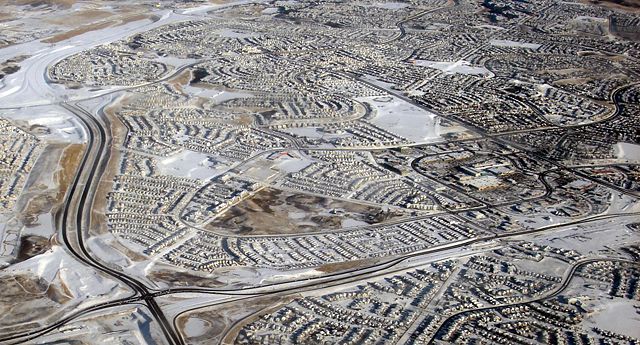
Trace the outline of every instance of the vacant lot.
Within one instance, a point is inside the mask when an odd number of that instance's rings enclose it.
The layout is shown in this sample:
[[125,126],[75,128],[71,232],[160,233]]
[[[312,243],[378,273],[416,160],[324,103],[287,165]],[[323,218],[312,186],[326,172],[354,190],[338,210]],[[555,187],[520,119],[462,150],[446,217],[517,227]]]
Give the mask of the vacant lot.
[[328,230],[334,230],[361,225],[374,224],[398,215],[387,212],[381,208],[328,198],[305,194],[295,193],[269,188],[265,188],[254,196],[236,205],[208,226],[218,233],[222,231],[234,234],[251,235],[300,234]]

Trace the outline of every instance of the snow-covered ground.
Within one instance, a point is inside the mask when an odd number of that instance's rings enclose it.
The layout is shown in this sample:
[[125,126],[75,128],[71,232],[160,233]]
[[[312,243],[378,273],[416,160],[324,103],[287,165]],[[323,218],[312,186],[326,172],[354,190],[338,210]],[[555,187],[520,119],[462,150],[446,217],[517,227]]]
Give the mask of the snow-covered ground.
[[614,146],[614,150],[616,155],[619,159],[636,160],[640,160],[640,144],[636,144],[621,142]]
[[264,182],[271,180],[278,174],[282,175],[299,171],[310,165],[313,161],[299,151],[293,150],[279,152],[267,153],[253,159],[246,169],[243,173],[243,176]]
[[640,316],[636,310],[640,307],[640,303],[620,298],[616,298],[612,301],[608,301],[599,305],[596,311],[588,314],[585,320],[585,324],[621,334],[629,335],[636,338],[640,338],[640,328],[637,327],[640,323]]
[[299,127],[295,128],[286,128],[281,131],[299,136],[314,139],[329,139],[342,138],[352,136],[351,134],[342,132],[325,132],[322,128],[318,127]]
[[368,103],[374,109],[375,113],[370,122],[379,127],[414,142],[432,142],[441,140],[440,133],[439,117],[434,114],[417,107],[395,96],[374,96],[372,97],[361,97],[356,99],[360,101]]
[[57,106],[39,106],[35,107],[20,109],[7,109],[2,111],[2,117],[15,121],[30,131],[41,139],[49,141],[57,141],[71,143],[76,143],[83,142],[85,137],[82,126],[74,116],[62,108]]
[[206,329],[211,327],[210,323],[201,319],[193,317],[195,318],[189,318],[184,327],[184,332],[190,337],[196,337],[202,335],[206,332]]
[[562,248],[577,251],[584,255],[600,255],[605,254],[611,258],[611,253],[606,254],[609,248],[614,248],[621,245],[628,244],[635,244],[637,240],[637,236],[628,229],[625,225],[633,220],[634,216],[630,215],[589,222],[579,225],[573,225],[555,229],[551,232],[541,233],[533,237],[538,244]]
[[380,3],[375,3],[371,5],[367,5],[370,6],[385,9],[386,9],[394,10],[401,9],[408,7],[409,5],[408,3],[400,2],[378,2]]
[[221,9],[227,7],[239,5],[243,4],[256,3],[266,2],[266,0],[258,1],[260,0],[235,0],[237,1],[232,1],[224,3],[205,5],[191,8],[177,11],[178,13],[188,15],[201,15],[207,12]]
[[494,39],[489,41],[490,44],[494,46],[503,47],[514,47],[519,48],[538,49],[540,46],[540,44],[530,43],[520,42],[508,40],[500,40]]
[[249,93],[243,92],[237,92],[227,91],[216,89],[211,89],[201,88],[188,85],[183,86],[183,90],[190,95],[193,96],[206,98],[218,104],[232,99],[253,97],[253,95]]
[[[94,297],[111,295],[119,289],[119,283],[103,276],[93,269],[81,264],[74,258],[62,247],[54,245],[51,249],[44,253],[15,264],[5,269],[1,274],[19,274],[30,273],[51,283],[58,279],[63,282],[73,297],[84,300],[93,296],[92,301],[94,304],[100,301]],[[123,291],[116,294],[122,294]]]
[[473,65],[467,61],[461,60],[451,62],[441,61],[419,60],[414,60],[414,63],[419,66],[422,66],[437,69],[449,74],[456,74],[479,75],[486,77],[492,77],[495,75],[483,66]]
[[199,179],[207,179],[220,174],[229,169],[229,166],[224,162],[215,161],[205,154],[184,149],[178,153],[174,154],[163,159],[159,159],[157,167],[160,174]]
[[[155,22],[148,19],[130,22],[120,26],[107,28],[88,32],[70,38],[54,44],[47,44],[37,41],[28,42],[0,49],[0,62],[5,60],[29,52],[33,52],[31,57],[20,63],[20,70],[4,78],[0,87],[0,107],[5,108],[49,104],[67,99],[75,100],[102,95],[122,88],[90,89],[69,90],[60,85],[49,84],[46,77],[46,68],[69,56],[98,45],[111,42],[170,23],[191,19],[189,15],[184,15],[228,6],[235,4],[235,2],[223,5],[204,6],[182,11],[184,14],[174,11],[164,10],[154,13],[161,18]],[[238,1],[240,3],[249,1]]]
[[[14,252],[20,237],[21,227],[14,218],[13,221],[9,215],[0,214],[0,269],[10,264],[15,259]],[[12,225],[8,223],[12,221]]]

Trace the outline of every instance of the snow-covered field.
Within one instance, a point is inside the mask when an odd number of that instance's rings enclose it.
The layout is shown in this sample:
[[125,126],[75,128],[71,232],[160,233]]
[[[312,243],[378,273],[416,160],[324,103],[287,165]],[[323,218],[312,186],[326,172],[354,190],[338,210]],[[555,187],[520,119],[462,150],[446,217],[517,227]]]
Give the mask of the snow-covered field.
[[492,77],[495,75],[483,66],[473,65],[467,61],[461,60],[451,62],[441,61],[418,60],[414,60],[414,63],[419,66],[422,66],[437,69],[450,74],[456,74],[479,75],[487,77]]
[[175,154],[163,159],[159,159],[157,166],[160,174],[199,179],[207,179],[217,175],[229,169],[229,166],[223,162],[221,162],[210,160],[209,156],[205,154],[185,149]]
[[408,3],[400,2],[381,2],[379,3],[375,3],[371,6],[384,9],[389,9],[393,10],[405,8],[409,6],[409,4]]
[[[26,260],[13,265],[3,271],[3,274],[7,274],[30,273],[51,283],[58,279],[63,282],[72,296],[83,300],[91,297],[110,296],[120,288],[118,283],[97,273],[94,269],[81,264],[74,258],[63,248],[59,246],[54,246],[45,253],[30,258]],[[91,299],[92,303],[97,303],[99,299]]]
[[586,324],[618,333],[628,335],[636,338],[640,337],[640,328],[637,327],[640,322],[640,316],[637,311],[640,305],[637,301],[635,303],[628,300],[616,298],[614,301],[609,301],[599,306],[598,310],[588,316],[585,321]]
[[249,93],[243,92],[234,92],[215,89],[208,89],[195,87],[187,85],[183,86],[183,90],[192,96],[207,98],[217,104],[224,102],[228,100],[240,98],[246,98],[253,97],[253,95]]
[[9,109],[2,112],[3,117],[20,123],[41,139],[49,141],[60,141],[70,143],[76,143],[83,142],[85,135],[79,122],[74,116],[58,106],[41,106],[22,109]]
[[508,40],[500,40],[494,39],[489,41],[490,44],[494,46],[503,47],[512,47],[519,48],[538,49],[540,46],[540,44],[530,43],[520,42]]
[[619,159],[640,160],[640,145],[629,143],[621,142],[614,146],[614,150],[616,154]]
[[282,131],[299,136],[304,137],[315,139],[327,139],[342,138],[351,136],[352,135],[347,133],[341,132],[325,132],[322,128],[318,127],[299,127],[295,128],[287,128],[282,130]]
[[375,112],[374,117],[369,121],[374,125],[414,142],[431,142],[440,140],[440,131],[439,116],[419,108],[397,97],[391,96],[361,97],[356,99],[370,104]]
[[[78,90],[70,90],[59,85],[49,84],[46,75],[46,68],[69,56],[98,45],[111,42],[173,22],[189,19],[190,16],[167,10],[163,10],[155,13],[161,18],[155,22],[148,19],[133,21],[120,26],[107,28],[88,32],[70,38],[54,44],[47,44],[36,41],[19,44],[0,49],[0,62],[27,52],[33,52],[31,57],[20,63],[20,70],[4,78],[0,87],[0,107],[14,107],[50,104],[57,101],[73,98],[75,100],[88,98],[111,92],[119,88],[108,88],[100,90],[92,90],[86,88]],[[197,7],[183,12],[187,13],[196,13],[204,8]],[[221,5],[205,6],[207,10],[230,5],[229,4]]]

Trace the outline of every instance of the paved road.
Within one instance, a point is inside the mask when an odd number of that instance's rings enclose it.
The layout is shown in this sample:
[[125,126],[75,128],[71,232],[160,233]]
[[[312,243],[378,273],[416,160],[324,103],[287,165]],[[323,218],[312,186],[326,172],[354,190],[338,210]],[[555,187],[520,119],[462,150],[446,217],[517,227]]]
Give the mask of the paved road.
[[638,265],[638,262],[620,259],[593,258],[589,259],[581,260],[571,265],[564,275],[561,284],[558,286],[550,293],[540,297],[526,301],[513,303],[507,303],[460,311],[449,316],[442,322],[432,335],[429,344],[434,344],[439,334],[447,324],[451,320],[460,315],[467,313],[477,312],[495,309],[505,307],[521,306],[527,304],[545,300],[558,296],[568,287],[576,271],[581,267],[590,263],[599,262],[621,262]]

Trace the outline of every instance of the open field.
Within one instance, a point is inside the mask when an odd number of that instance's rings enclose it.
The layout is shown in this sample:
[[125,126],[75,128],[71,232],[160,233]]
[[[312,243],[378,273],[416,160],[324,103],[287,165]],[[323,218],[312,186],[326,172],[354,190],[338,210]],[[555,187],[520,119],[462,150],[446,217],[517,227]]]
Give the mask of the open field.
[[312,232],[334,230],[356,226],[375,224],[381,221],[395,218],[393,213],[386,212],[381,208],[310,195],[294,193],[270,188],[265,188],[252,197],[235,205],[207,226],[218,231],[225,231],[233,234],[242,235],[302,234]]

